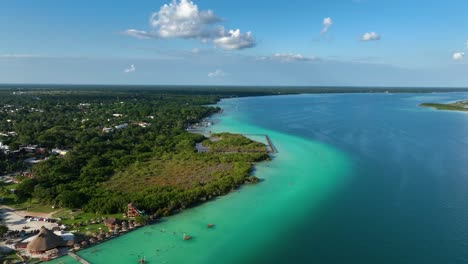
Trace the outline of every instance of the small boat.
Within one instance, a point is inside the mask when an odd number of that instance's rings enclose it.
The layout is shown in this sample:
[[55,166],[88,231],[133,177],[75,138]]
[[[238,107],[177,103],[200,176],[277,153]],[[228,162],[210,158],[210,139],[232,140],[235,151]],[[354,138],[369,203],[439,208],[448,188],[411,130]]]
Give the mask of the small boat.
[[138,259],[138,263],[141,264],[145,264],[146,262],[146,261],[145,257]]
[[214,224],[207,224],[207,228],[211,228],[214,227]]
[[192,237],[188,235],[187,236],[184,232],[183,239],[184,240],[190,240]]

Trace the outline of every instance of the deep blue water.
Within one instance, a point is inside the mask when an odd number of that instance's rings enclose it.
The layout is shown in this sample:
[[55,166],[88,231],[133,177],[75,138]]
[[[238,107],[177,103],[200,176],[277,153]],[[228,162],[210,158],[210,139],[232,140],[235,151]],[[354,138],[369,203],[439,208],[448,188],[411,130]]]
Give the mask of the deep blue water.
[[445,102],[468,99],[468,93],[440,93],[436,94],[354,94],[281,96],[245,98],[238,100],[238,108],[249,113],[248,118],[258,126],[322,142],[341,150],[351,158],[353,169],[348,181],[331,197],[323,202],[319,211],[303,219],[299,225],[291,226],[289,231],[280,242],[276,241],[273,248],[255,261],[265,263],[468,263],[468,113],[440,111],[419,107],[421,102]]

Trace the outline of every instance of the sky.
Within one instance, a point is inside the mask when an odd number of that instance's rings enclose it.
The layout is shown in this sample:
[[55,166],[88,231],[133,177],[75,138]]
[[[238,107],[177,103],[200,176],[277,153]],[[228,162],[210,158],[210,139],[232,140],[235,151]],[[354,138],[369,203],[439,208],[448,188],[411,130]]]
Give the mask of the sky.
[[403,0],[308,0],[273,1],[171,0],[86,0],[74,1],[52,0],[1,0],[0,5],[0,83],[189,85],[363,86],[452,87],[468,87],[468,64],[464,54],[468,51],[468,0],[429,1]]

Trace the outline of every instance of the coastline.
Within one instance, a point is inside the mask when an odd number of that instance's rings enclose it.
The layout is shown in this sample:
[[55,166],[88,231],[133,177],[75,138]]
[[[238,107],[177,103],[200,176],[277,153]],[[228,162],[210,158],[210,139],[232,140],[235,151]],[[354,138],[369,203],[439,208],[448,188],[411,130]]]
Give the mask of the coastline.
[[[144,227],[120,237],[78,252],[80,256],[92,263],[119,263],[136,261],[139,256],[145,256],[149,262],[166,263],[218,263],[221,257],[225,263],[238,263],[261,258],[270,243],[277,241],[289,228],[279,220],[286,215],[294,216],[293,222],[300,222],[304,214],[312,211],[344,182],[344,176],[349,168],[349,163],[343,153],[322,144],[305,139],[258,127],[243,118],[244,112],[235,110],[235,105],[240,99],[226,99],[217,104],[226,107],[224,113],[213,115],[221,121],[210,128],[215,132],[225,132],[245,134],[269,134],[280,154],[274,155],[273,160],[267,163],[255,164],[255,175],[262,179],[262,183],[254,186],[244,184],[235,192],[220,197],[161,220],[158,224]],[[68,256],[49,263],[78,263]],[[189,234],[194,238],[188,242],[181,239],[183,232]],[[213,222],[216,226],[210,230],[206,228],[206,222]],[[307,210],[304,210],[303,201],[308,201]]]
[[460,105],[468,105],[467,103],[462,103],[462,101],[455,101],[457,102],[449,103],[445,103],[447,104],[441,103],[422,103],[418,105],[421,107],[430,108],[436,110],[442,111],[461,112],[468,112],[468,108]]
[[[158,223],[165,221],[170,221],[175,216],[184,212],[184,211],[191,210],[206,203],[212,202],[219,198],[227,195],[247,185],[255,185],[260,183],[247,182],[247,178],[245,182],[237,186],[230,192],[218,195],[208,200],[188,208],[175,210],[173,214],[151,221],[147,224],[134,229],[123,232],[118,235],[107,238],[94,244],[91,244],[84,248],[77,250],[70,249],[74,256],[70,255],[64,255],[54,259],[47,261],[47,263],[55,263],[59,261],[58,263],[69,263],[64,261],[71,261],[70,263],[79,263],[78,259],[82,257],[77,253],[87,250],[92,250],[92,248],[105,243],[122,237],[144,227],[153,227],[158,225]],[[187,132],[200,134],[208,138],[209,138],[212,132],[206,129],[212,126],[217,117],[223,114],[224,109],[220,108],[218,112],[204,118],[198,123],[187,130]],[[259,143],[265,144],[266,148],[270,147],[273,151],[267,151],[269,156],[270,156],[276,152],[275,147],[267,135],[265,134],[266,142],[263,142],[254,137],[257,135],[250,136],[239,134]],[[257,165],[264,162],[269,162],[272,160],[262,160],[264,161],[254,162],[251,166],[251,172],[248,177],[255,176],[252,172],[256,170]],[[210,126],[198,125],[200,123],[205,123],[209,122]],[[219,103],[214,105],[208,105],[213,107],[217,107]],[[25,212],[29,214],[36,214],[31,212]],[[222,132],[232,133],[228,131],[224,131]],[[10,209],[10,207],[4,207]],[[83,260],[87,260],[83,258]]]

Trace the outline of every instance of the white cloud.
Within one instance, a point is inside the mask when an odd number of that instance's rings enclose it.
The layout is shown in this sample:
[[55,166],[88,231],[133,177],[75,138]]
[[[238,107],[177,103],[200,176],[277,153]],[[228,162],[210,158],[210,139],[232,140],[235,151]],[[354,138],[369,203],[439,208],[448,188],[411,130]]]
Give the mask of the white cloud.
[[136,68],[134,64],[131,64],[129,68],[124,69],[124,73],[128,74],[129,73],[135,72],[136,70]]
[[122,34],[140,39],[149,39],[159,37],[155,34],[149,33],[150,32],[139,30],[133,29],[129,29],[124,31],[123,30]]
[[208,73],[208,77],[212,78],[219,77],[223,77],[227,75],[227,73],[220,69],[215,70],[214,72],[210,72]]
[[296,62],[315,61],[319,59],[315,57],[306,57],[300,54],[288,53],[276,53],[269,57],[264,57],[261,59],[265,59],[276,60],[282,62]]
[[366,33],[362,35],[361,40],[364,41],[376,41],[381,39],[381,36],[379,35],[375,32],[366,32]]
[[316,61],[320,61],[321,60],[317,57],[310,57],[304,56],[300,54],[290,53],[276,53],[270,56],[257,57],[256,60],[265,61],[278,61],[283,63],[300,62]]
[[456,52],[452,54],[452,59],[456,61],[459,61],[464,59],[464,54],[465,56],[464,52]]
[[329,17],[325,17],[327,18],[324,18],[322,23],[323,25],[323,27],[321,31],[321,34],[323,34],[327,33],[329,29],[333,23],[332,19]]
[[255,47],[256,43],[251,32],[247,32],[242,35],[238,28],[237,30],[231,30],[226,33],[223,30],[220,37],[214,39],[213,41],[216,46],[226,50],[237,50]]
[[188,0],[172,0],[171,3],[163,5],[159,11],[153,13],[150,18],[150,23],[151,29],[148,31],[133,29],[124,30],[123,34],[141,39],[158,38],[172,38],[197,39],[205,43],[212,42],[217,46],[223,49],[230,50],[235,50],[255,47],[255,41],[251,32],[241,34],[239,29],[227,31],[225,28],[219,25],[223,20],[214,14],[213,10],[199,10],[198,6],[193,2]]
[[163,5],[158,12],[153,13],[150,19],[150,25],[155,29],[159,36],[166,38],[193,38],[208,37],[211,33],[211,24],[212,25],[221,21],[211,10],[203,11],[198,11],[198,6],[191,1],[187,0],[180,0],[180,2],[173,0],[172,3]]

